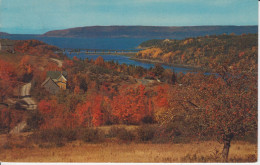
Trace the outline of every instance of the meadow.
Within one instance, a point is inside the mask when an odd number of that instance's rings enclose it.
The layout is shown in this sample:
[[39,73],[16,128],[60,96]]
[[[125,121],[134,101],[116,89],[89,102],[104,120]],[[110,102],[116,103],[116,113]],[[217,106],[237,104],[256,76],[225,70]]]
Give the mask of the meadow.
[[[220,152],[222,148],[222,145],[215,141],[195,142],[184,144],[149,144],[125,143],[121,144],[110,142],[98,144],[90,144],[77,141],[75,142],[69,143],[62,147],[46,148],[42,148],[35,146],[28,147],[22,148],[24,147],[19,148],[19,146],[9,149],[2,150],[0,154],[0,160],[6,162],[219,162],[221,157]],[[257,145],[241,141],[235,141],[230,149],[229,162],[255,162],[257,157]]]
[[[136,138],[134,140],[130,140],[124,137],[117,136],[111,136],[111,127],[105,126],[107,127],[102,127],[98,130],[104,132],[104,138],[99,137],[99,141],[95,140],[88,140],[88,142],[85,140],[76,139],[63,143],[59,143],[65,140],[63,135],[61,139],[56,140],[55,137],[47,142],[43,141],[37,142],[34,133],[30,132],[10,135],[0,135],[0,161],[7,162],[222,162],[221,152],[224,145],[214,140],[191,140],[187,142],[157,143],[151,140],[141,141]],[[231,145],[228,162],[257,162],[257,143],[243,140],[234,140]],[[133,131],[138,128],[134,126],[128,126],[130,127],[125,127],[127,131]],[[122,125],[120,128],[124,128]],[[57,141],[54,144],[53,141]]]

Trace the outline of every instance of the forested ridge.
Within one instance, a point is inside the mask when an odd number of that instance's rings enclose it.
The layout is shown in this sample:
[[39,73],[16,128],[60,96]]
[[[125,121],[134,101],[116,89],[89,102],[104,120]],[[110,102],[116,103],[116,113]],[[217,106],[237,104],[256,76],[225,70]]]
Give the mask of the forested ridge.
[[193,38],[187,38],[183,40],[171,40],[167,39],[163,40],[150,40],[142,43],[139,47],[146,47],[147,49],[140,51],[135,57],[142,59],[146,59],[157,60],[165,63],[176,64],[180,64],[194,66],[198,66],[208,68],[214,63],[224,64],[224,63],[230,67],[238,68],[249,71],[256,71],[257,59],[257,49],[258,45],[257,40],[258,34],[246,34],[238,35],[232,34],[228,35],[225,34],[221,35],[215,35]]
[[43,36],[62,37],[75,37],[98,38],[154,38],[167,38],[167,37],[171,38],[184,39],[182,38],[210,35],[216,34],[217,35],[225,33],[231,33],[233,32],[239,35],[243,33],[249,34],[247,33],[257,33],[257,26],[180,26],[123,26],[87,26],[85,27],[79,27],[67,29],[59,30],[55,30],[44,33]]

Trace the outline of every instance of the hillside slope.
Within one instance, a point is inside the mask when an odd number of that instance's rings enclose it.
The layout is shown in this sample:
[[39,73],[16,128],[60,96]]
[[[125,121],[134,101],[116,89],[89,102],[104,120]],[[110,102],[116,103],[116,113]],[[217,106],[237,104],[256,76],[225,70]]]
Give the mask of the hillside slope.
[[193,38],[189,38],[182,40],[150,40],[142,43],[139,47],[147,47],[147,49],[140,51],[136,54],[136,58],[141,59],[151,60],[155,60],[160,61],[165,63],[174,64],[196,66],[203,66],[207,68],[215,62],[216,63],[222,64],[226,63],[230,66],[240,68],[243,70],[257,70],[257,51],[258,47],[257,42],[257,34],[244,34],[242,35],[214,35],[202,37]]
[[4,32],[0,32],[0,36],[6,36],[11,34]]
[[173,38],[180,39],[188,37],[192,37],[208,35],[214,34],[233,33],[237,34],[248,33],[257,33],[257,26],[186,26],[180,27],[158,26],[88,26],[86,27],[80,27],[61,30],[56,30],[47,32],[42,36],[59,37],[67,37],[96,38],[100,37],[107,38],[128,37],[135,38]]

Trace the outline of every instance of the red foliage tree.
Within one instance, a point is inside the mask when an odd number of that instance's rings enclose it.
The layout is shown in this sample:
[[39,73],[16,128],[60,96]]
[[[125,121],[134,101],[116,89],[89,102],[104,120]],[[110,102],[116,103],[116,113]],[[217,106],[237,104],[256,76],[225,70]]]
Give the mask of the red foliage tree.
[[113,115],[120,121],[118,122],[129,124],[137,124],[141,122],[144,117],[150,115],[149,113],[149,109],[147,107],[148,99],[145,95],[145,86],[141,85],[139,87],[135,89],[131,88],[129,88],[123,91],[118,95],[113,97],[113,99],[111,103],[112,111]]
[[63,62],[62,68],[65,69],[65,70],[70,68],[74,66],[74,62],[71,60],[67,59],[66,58]]
[[99,126],[103,124],[104,124],[102,108],[103,97],[100,95],[95,95],[90,98],[87,98],[85,102],[83,104],[79,104],[76,109],[75,113],[78,117],[79,121],[79,125],[84,127]]
[[13,94],[13,90],[17,84],[18,83],[17,80],[16,68],[12,64],[2,60],[0,60],[0,93],[1,101],[3,101],[5,97],[7,97]]
[[83,104],[79,104],[76,109],[75,113],[77,116],[79,120],[77,121],[79,121],[79,125],[84,127],[88,127],[92,126],[91,120],[92,120],[91,110],[90,108],[91,106],[91,102],[86,100]]
[[11,111],[9,109],[5,108],[1,110],[0,113],[0,126],[2,129],[7,128],[8,130],[9,133],[11,126],[10,128],[11,118]]
[[105,64],[104,60],[100,55],[95,61],[95,65],[104,66]]
[[75,61],[79,61],[80,60],[76,57],[78,56],[73,56],[73,60]]
[[2,129],[6,129],[9,133],[10,131],[10,130],[16,126],[19,122],[21,122],[24,116],[24,112],[19,110],[4,108],[0,110],[0,128]]
[[43,118],[43,122],[41,123],[40,128],[43,129],[60,128],[71,124],[65,123],[66,116],[65,115],[66,109],[65,105],[61,104],[58,104],[56,100],[42,100],[38,103],[38,107],[39,111]]
[[76,86],[74,89],[74,93],[77,94],[81,93],[80,92],[80,90],[79,86]]
[[93,102],[92,111],[92,115],[93,117],[92,122],[94,126],[99,126],[103,124],[104,123],[103,118],[103,114],[101,110],[102,104],[102,100],[103,102],[102,96],[98,95],[94,98]]

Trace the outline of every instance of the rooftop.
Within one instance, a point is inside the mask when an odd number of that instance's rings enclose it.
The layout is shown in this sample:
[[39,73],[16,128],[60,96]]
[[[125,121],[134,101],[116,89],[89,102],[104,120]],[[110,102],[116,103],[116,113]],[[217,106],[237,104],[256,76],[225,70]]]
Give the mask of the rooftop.
[[56,79],[62,74],[66,79],[67,77],[67,72],[65,71],[48,71],[47,73],[47,77],[50,77],[52,79]]

